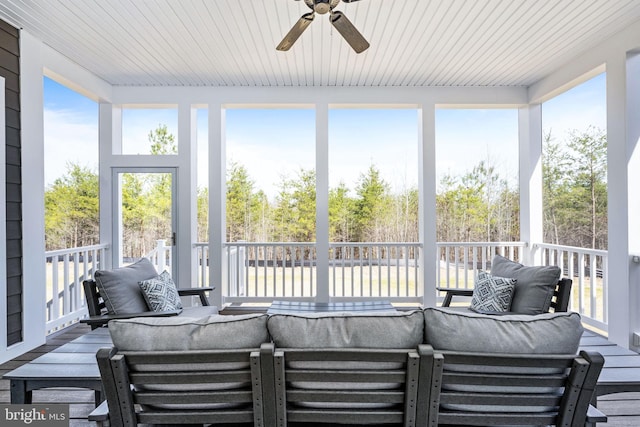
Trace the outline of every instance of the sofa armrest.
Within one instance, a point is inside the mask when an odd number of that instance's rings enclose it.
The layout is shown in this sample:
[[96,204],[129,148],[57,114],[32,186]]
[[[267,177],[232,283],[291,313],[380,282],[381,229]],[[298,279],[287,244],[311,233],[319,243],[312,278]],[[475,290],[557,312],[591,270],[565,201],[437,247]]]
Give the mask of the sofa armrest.
[[110,315],[108,314],[96,316],[91,316],[85,319],[81,319],[80,323],[88,324],[94,329],[105,325],[111,320],[127,319],[141,317],[166,317],[179,315],[182,311],[182,308],[177,310],[166,311],[158,312],[150,311],[146,312],[125,314],[115,315]]
[[211,305],[206,295],[206,292],[212,291],[216,288],[212,287],[199,287],[195,288],[179,288],[177,293],[181,296],[199,296],[202,306],[209,306]]
[[97,427],[108,426],[109,416],[109,411],[106,399],[88,415],[88,420],[96,422]]
[[596,423],[606,423],[608,419],[607,416],[592,405],[589,406],[587,413],[585,426],[588,427],[592,426],[596,427]]
[[473,294],[473,289],[460,288],[456,288],[436,287],[437,291],[446,292],[442,305],[442,307],[449,307],[453,296],[460,296],[471,297]]

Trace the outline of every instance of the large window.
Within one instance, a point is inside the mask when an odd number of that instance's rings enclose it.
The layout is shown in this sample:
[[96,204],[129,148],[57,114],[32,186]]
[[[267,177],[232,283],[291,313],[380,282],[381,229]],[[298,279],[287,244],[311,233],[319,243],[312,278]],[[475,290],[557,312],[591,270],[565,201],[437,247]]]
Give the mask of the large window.
[[[226,204],[226,230],[229,278],[227,296],[312,296],[316,294],[315,246],[316,230],[315,119],[315,112],[311,109],[227,109],[225,122],[227,163]],[[243,247],[242,240],[250,243]]]
[[315,196],[315,117],[313,109],[227,109],[226,114],[227,191],[227,241],[232,242],[243,240],[257,242],[314,242],[316,217]]
[[92,245],[99,242],[98,157],[98,103],[66,87],[47,77],[44,77],[44,140],[45,210],[45,241],[47,250],[54,250]]
[[383,296],[412,297],[417,295],[419,246],[418,143],[418,112],[416,108],[398,109],[335,109],[329,111],[329,228],[330,250],[329,273],[330,297],[368,297]]
[[441,242],[504,242],[520,240],[519,223],[518,158],[518,121],[517,110],[509,109],[438,109],[436,113],[437,203],[437,240]]
[[208,242],[208,232],[209,228],[208,224],[209,184],[209,165],[208,158],[209,154],[208,127],[208,109],[204,108],[198,108],[196,118],[196,136],[197,158],[197,220],[198,224],[197,229],[197,242]]
[[418,231],[418,113],[416,109],[331,109],[329,116],[329,208],[330,242],[419,242]]
[[601,74],[542,104],[543,132],[543,189],[544,211],[544,240],[549,243],[587,248],[606,249],[608,229],[607,212],[607,150],[606,127],[606,74]]

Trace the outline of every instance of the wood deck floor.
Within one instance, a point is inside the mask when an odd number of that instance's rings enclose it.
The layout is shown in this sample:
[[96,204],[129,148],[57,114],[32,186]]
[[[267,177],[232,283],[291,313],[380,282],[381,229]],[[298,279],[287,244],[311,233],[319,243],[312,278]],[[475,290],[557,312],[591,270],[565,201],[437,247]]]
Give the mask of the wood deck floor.
[[[94,406],[93,401],[93,392],[89,390],[66,388],[58,388],[54,389],[47,389],[33,392],[33,403],[68,403],[70,407],[70,427],[95,426],[95,423],[87,421],[87,416]],[[619,393],[598,398],[598,408],[609,416],[608,423],[598,424],[599,426],[620,427],[640,427],[640,393]],[[37,357],[52,350],[90,331],[89,327],[85,325],[76,325],[51,336],[47,339],[47,343],[31,352],[23,355],[4,364],[0,365],[0,376]],[[0,403],[10,403],[9,380],[0,380]]]

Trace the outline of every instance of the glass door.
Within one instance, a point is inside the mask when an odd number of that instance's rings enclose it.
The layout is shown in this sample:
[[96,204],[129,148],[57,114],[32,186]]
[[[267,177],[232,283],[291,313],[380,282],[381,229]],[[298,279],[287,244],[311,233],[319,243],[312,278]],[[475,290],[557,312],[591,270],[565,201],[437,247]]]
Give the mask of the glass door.
[[114,169],[114,205],[115,209],[114,246],[118,266],[129,265],[144,257],[150,259],[159,273],[165,270],[175,277],[175,263],[176,226],[175,222],[176,202],[176,170],[172,168],[119,169]]

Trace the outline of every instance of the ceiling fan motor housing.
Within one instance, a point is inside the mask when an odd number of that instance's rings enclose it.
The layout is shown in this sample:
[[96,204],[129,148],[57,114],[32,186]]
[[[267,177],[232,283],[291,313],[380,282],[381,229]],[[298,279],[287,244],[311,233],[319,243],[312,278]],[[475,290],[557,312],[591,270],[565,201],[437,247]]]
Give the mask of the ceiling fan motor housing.
[[329,12],[335,8],[341,0],[304,0],[307,6],[315,12],[319,14],[325,14]]
[[328,13],[331,9],[330,0],[315,0],[314,9],[315,12],[320,14],[324,14]]

